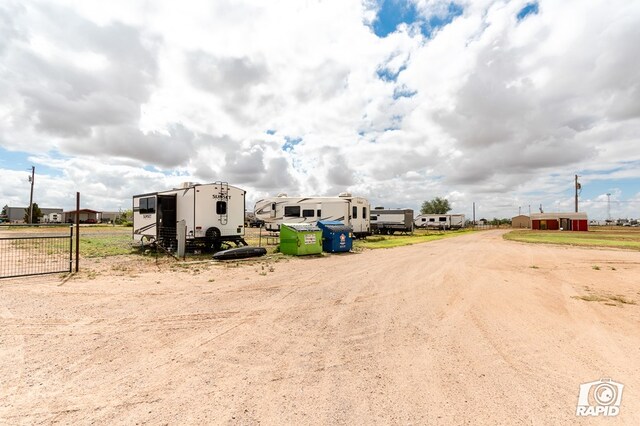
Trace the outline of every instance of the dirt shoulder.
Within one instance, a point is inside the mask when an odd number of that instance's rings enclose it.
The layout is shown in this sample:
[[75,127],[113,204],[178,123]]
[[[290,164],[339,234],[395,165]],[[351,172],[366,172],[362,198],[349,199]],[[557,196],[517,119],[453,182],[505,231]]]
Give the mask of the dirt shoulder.
[[[503,231],[487,231],[419,245],[316,258],[177,266],[172,260],[132,262],[130,256],[89,263],[84,272],[61,285],[59,277],[0,281],[0,423],[60,423],[281,424],[553,424],[583,423],[575,414],[579,384],[609,377],[626,384],[618,424],[640,424],[640,314],[640,263],[637,252],[523,244],[502,239]],[[601,295],[601,302],[580,298],[592,294]],[[626,304],[607,296],[623,296]]]

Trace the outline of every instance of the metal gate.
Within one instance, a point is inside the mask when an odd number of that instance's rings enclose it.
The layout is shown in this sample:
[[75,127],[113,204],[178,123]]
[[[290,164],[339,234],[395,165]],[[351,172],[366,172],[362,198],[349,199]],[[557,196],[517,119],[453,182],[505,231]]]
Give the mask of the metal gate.
[[65,235],[46,235],[0,237],[0,278],[9,278],[56,273],[72,273],[73,253],[73,229],[71,226],[69,233]]

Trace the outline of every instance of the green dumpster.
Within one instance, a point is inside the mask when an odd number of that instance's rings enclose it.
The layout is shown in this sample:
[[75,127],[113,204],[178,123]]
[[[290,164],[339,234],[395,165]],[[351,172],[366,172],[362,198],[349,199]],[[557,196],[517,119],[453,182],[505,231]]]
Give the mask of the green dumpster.
[[322,251],[322,232],[317,226],[308,224],[281,224],[280,229],[280,252],[291,255],[301,255],[320,254]]

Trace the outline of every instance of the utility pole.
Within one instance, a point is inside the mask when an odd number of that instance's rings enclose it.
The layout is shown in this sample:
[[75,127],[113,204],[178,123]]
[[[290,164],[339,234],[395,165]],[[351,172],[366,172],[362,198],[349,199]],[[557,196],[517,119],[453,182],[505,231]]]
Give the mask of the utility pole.
[[32,173],[30,177],[29,176],[29,181],[31,184],[30,194],[29,213],[29,224],[33,223],[33,196],[34,182],[35,168],[36,167],[32,166]]
[[610,201],[610,199],[611,193],[607,193],[607,224],[611,222]]
[[581,186],[579,182],[578,181],[578,177],[579,177],[576,173],[575,178],[575,211],[577,214],[578,210],[578,197],[579,191],[581,188]]
[[475,202],[473,202],[473,223],[474,227],[476,225],[475,210]]

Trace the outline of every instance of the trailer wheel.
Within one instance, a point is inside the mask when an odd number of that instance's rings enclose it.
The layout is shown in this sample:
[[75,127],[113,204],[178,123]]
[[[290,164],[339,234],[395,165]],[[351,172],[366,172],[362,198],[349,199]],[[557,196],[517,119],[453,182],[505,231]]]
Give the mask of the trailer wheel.
[[395,232],[395,230],[393,229],[389,229],[388,232],[389,235],[393,235]]
[[212,248],[217,251],[221,249],[222,242],[220,238],[221,236],[220,230],[216,228],[208,228],[205,234],[206,242],[206,246],[208,249]]

